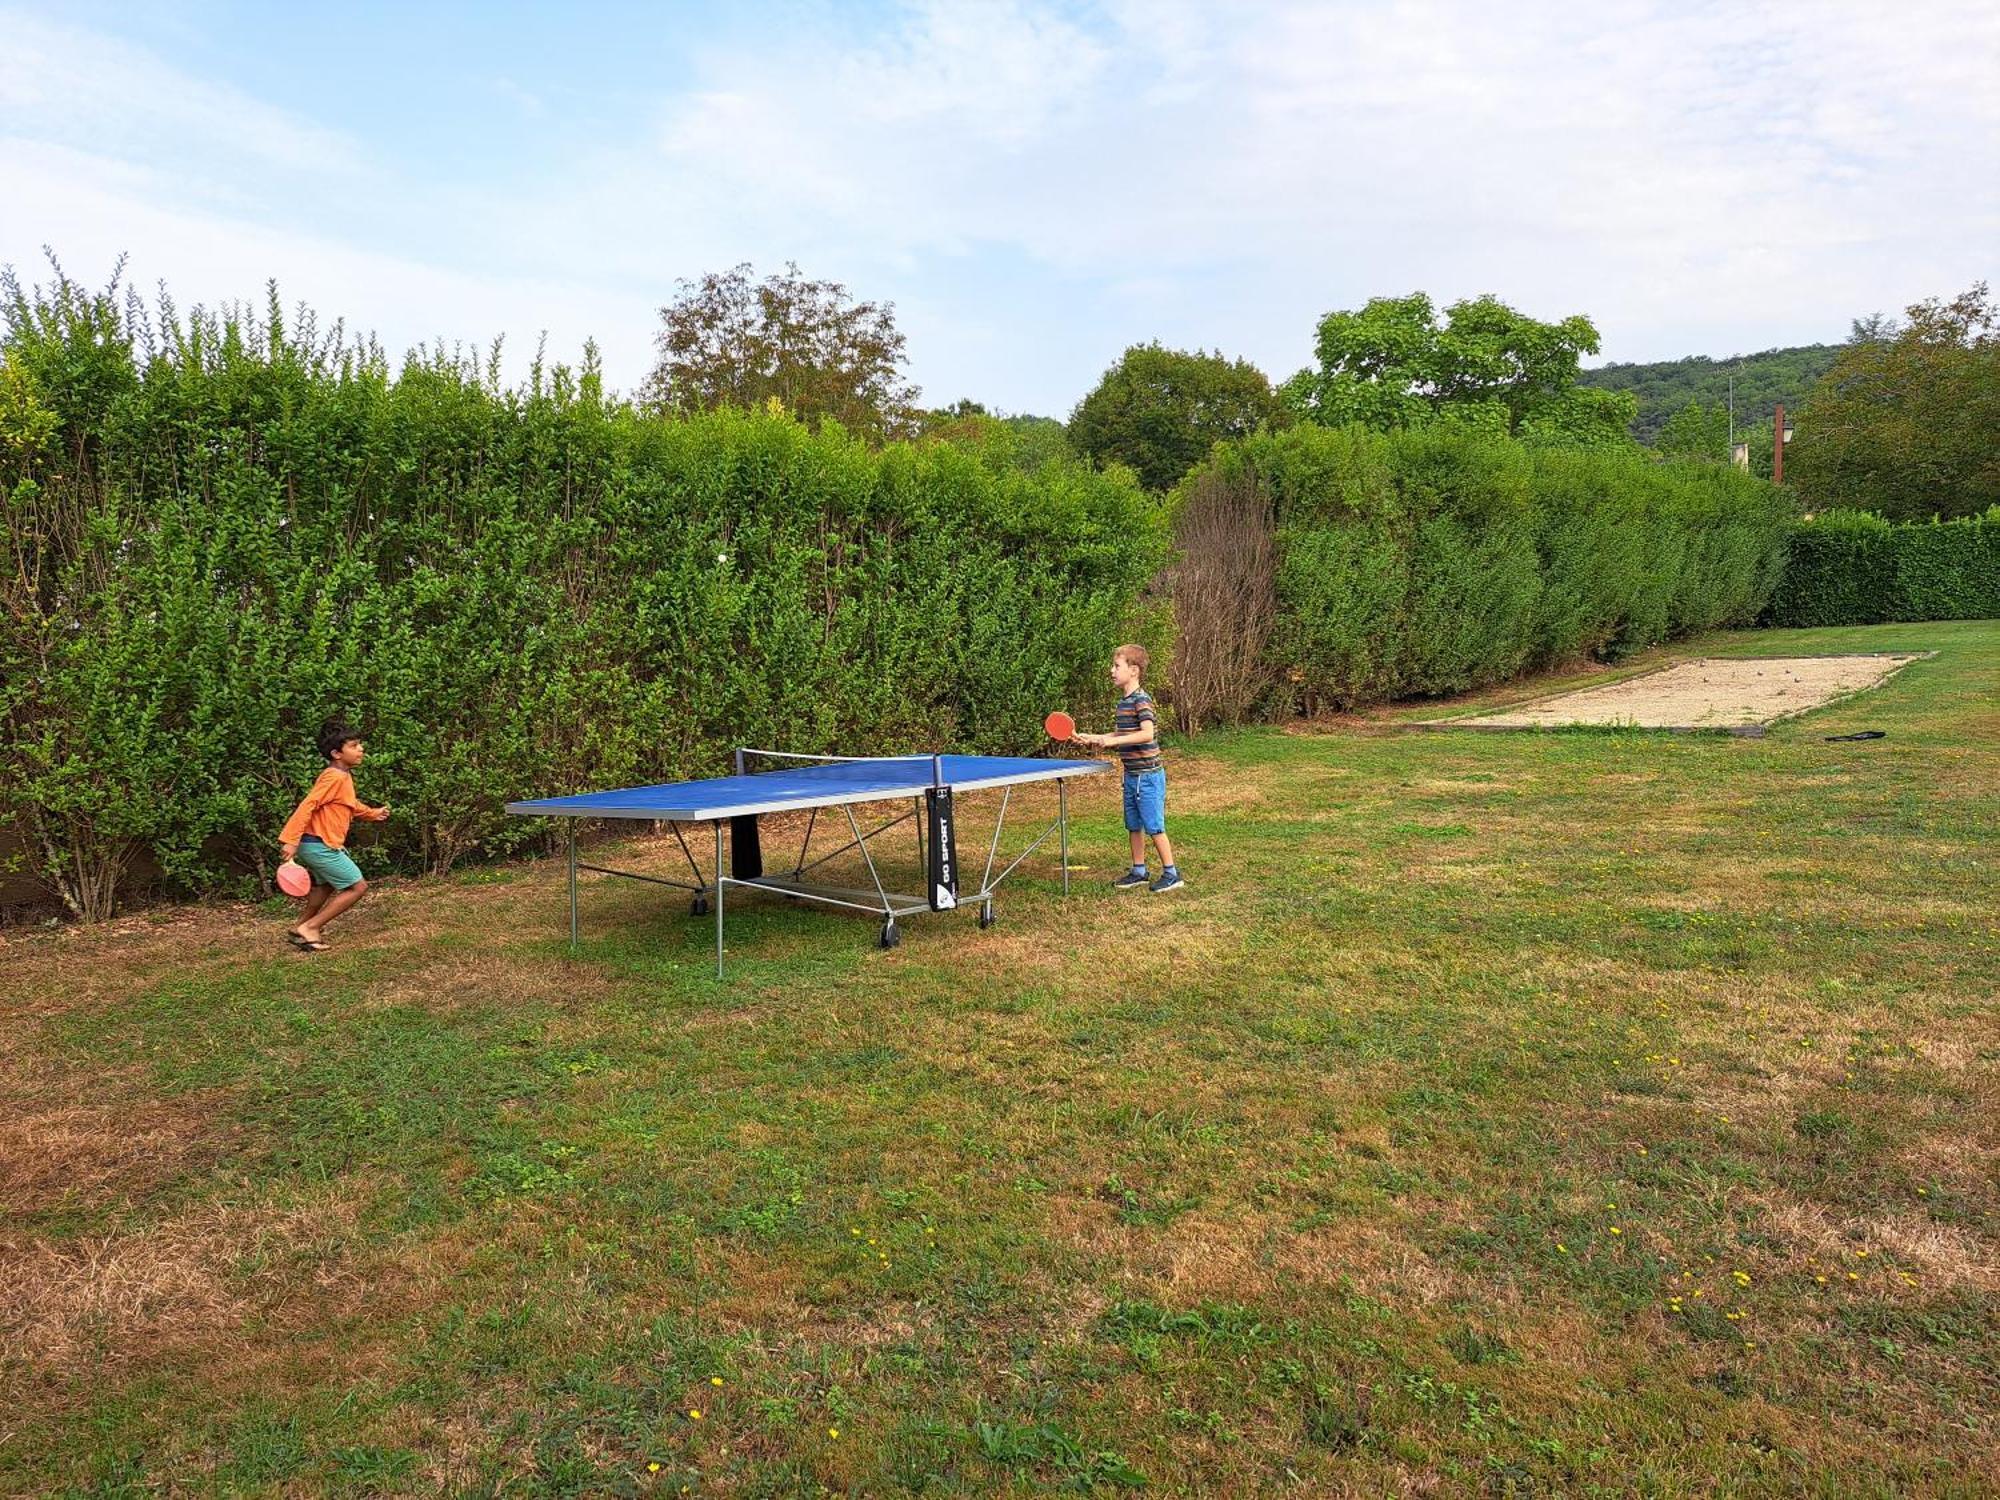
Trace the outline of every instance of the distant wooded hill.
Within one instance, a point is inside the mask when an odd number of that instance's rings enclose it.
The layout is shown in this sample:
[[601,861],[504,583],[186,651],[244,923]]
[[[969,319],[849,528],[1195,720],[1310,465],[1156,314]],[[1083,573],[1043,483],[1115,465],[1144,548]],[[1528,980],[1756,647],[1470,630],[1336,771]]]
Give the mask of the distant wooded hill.
[[1704,406],[1728,404],[1730,377],[1734,375],[1738,432],[1769,419],[1777,402],[1795,411],[1813,384],[1829,369],[1841,345],[1817,344],[1716,359],[1700,356],[1647,364],[1612,364],[1580,372],[1580,384],[1636,394],[1640,407],[1631,429],[1638,441],[1652,445],[1666,421],[1687,404],[1698,399]]

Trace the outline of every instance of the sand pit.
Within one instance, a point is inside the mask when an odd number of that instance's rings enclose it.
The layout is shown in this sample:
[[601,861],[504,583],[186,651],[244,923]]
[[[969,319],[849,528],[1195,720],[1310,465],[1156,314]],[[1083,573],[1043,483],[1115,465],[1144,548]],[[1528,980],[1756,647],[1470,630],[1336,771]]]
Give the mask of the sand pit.
[[1474,717],[1427,721],[1432,728],[1524,728],[1590,725],[1679,730],[1712,730],[1753,733],[1767,725],[1879,685],[1906,664],[1931,653],[1876,653],[1868,654],[1796,657],[1701,658],[1607,685],[1573,691]]

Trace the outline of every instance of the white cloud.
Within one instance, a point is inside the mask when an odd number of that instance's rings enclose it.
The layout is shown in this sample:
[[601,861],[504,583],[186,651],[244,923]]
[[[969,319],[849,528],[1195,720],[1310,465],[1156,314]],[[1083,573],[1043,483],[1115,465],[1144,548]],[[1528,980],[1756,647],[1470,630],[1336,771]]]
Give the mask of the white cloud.
[[191,153],[317,173],[354,172],[362,163],[351,140],[233,88],[208,81],[175,68],[147,50],[102,33],[52,23],[20,10],[0,10],[0,114],[17,130],[41,140],[86,145],[148,159],[170,153],[185,160]]
[[[846,56],[824,35],[709,64],[731,87],[675,104],[657,158],[618,161],[617,175],[653,179],[748,241],[813,242],[842,257],[957,253],[980,242],[1006,244],[1067,271],[1121,279],[1230,261],[1259,263],[1292,279],[1334,269],[1319,297],[1401,290],[1395,264],[1438,266],[1458,288],[1562,287],[1595,265],[1668,280],[1676,297],[1769,307],[1769,285],[1696,283],[1683,267],[1729,270],[1754,249],[1773,267],[1806,277],[1800,292],[1839,291],[1843,278],[1819,270],[1830,253],[1858,271],[1867,255],[1928,237],[1961,263],[1992,216],[1994,76],[2000,76],[2000,13],[1976,6],[1760,8],[1488,7],[1411,0],[1386,6],[1242,5],[1225,12],[1121,5],[1091,44],[1014,6],[917,10],[896,46],[862,43]],[[713,164],[726,162],[727,190],[715,190]],[[1872,271],[1844,278],[1858,291]]]
[[[1355,4],[1110,0],[1090,11],[995,0],[913,5],[863,29],[844,11],[756,27],[692,56],[693,87],[570,152],[559,170],[482,182],[423,182],[421,163],[373,164],[339,133],[182,74],[116,41],[42,25],[34,64],[0,63],[0,101],[16,131],[0,203],[0,257],[21,261],[26,240],[133,249],[138,275],[280,277],[288,291],[359,315],[392,337],[548,328],[559,350],[597,331],[613,382],[630,386],[645,368],[653,313],[676,279],[747,260],[768,271],[787,259],[899,306],[918,379],[940,399],[969,393],[1016,408],[1063,410],[1127,341],[1152,337],[1249,355],[1280,377],[1307,357],[1313,321],[1328,308],[1423,287],[1444,300],[1489,290],[1541,317],[1591,313],[1612,356],[1651,358],[1840,335],[1851,314],[1957,290],[1992,267],[2000,224],[2000,9],[1972,0],[1789,6],[1620,0],[1594,6],[1386,0]],[[302,217],[257,196],[246,150],[364,203],[351,231],[307,233]],[[410,235],[444,224],[425,260]]]

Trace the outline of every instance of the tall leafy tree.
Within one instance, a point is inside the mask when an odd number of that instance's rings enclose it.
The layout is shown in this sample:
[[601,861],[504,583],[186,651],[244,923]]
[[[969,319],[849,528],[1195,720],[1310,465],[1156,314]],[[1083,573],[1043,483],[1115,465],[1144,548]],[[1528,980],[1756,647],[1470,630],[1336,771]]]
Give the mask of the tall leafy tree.
[[1156,342],[1131,346],[1074,410],[1067,430],[1071,446],[1099,462],[1119,462],[1133,469],[1147,490],[1162,491],[1171,487],[1220,440],[1246,437],[1264,424],[1288,422],[1288,414],[1264,373],[1245,360],[1227,360],[1222,354],[1171,350]]
[[1854,337],[1841,351],[1832,368],[1811,392],[1798,416],[1795,441],[1787,447],[1786,476],[1811,506],[1873,510],[1896,520],[1973,515],[2000,501],[2000,310],[1993,307],[1984,281],[1949,302],[1933,299],[1911,306],[1900,328],[1879,318],[1857,321]]
[[841,283],[804,277],[795,263],[757,282],[748,263],[678,284],[677,299],[662,308],[657,361],[642,389],[642,400],[651,407],[683,411],[762,406],[773,400],[810,425],[831,418],[852,432],[879,440],[906,432],[915,421],[917,389],[903,377],[905,338],[895,325],[893,303],[853,302]]
[[1580,357],[1597,352],[1600,338],[1591,320],[1579,314],[1551,324],[1528,317],[1490,295],[1453,303],[1441,318],[1429,296],[1419,292],[1403,298],[1373,298],[1359,311],[1331,311],[1317,325],[1317,369],[1300,370],[1282,389],[1285,401],[1301,418],[1329,425],[1356,423],[1385,431],[1447,422],[1551,445],[1615,446],[1623,443],[1637,403],[1626,394],[1579,387]]

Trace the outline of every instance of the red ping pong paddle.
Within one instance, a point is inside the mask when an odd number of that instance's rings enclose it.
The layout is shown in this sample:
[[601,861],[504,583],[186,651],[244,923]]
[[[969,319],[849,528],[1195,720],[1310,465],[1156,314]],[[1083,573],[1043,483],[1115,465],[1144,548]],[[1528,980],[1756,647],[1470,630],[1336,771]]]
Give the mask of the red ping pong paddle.
[[287,860],[279,865],[276,872],[276,881],[281,891],[293,898],[304,897],[310,890],[312,882],[309,872],[294,860]]
[[1075,724],[1071,716],[1061,711],[1055,711],[1048,714],[1044,722],[1045,730],[1051,739],[1058,742],[1067,742],[1075,736]]

